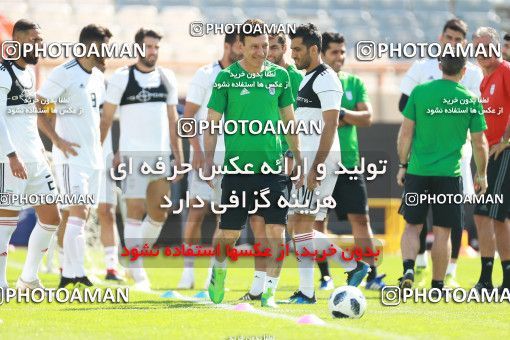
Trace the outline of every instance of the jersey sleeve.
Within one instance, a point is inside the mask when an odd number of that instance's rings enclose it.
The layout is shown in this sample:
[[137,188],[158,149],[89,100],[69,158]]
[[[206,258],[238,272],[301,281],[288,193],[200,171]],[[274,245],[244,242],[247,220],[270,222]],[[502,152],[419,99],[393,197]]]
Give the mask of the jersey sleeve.
[[281,81],[283,85],[283,89],[280,94],[278,100],[278,104],[280,108],[283,108],[293,104],[295,100],[292,90],[292,86],[288,72],[285,70],[281,70]]
[[9,92],[12,85],[12,80],[6,68],[2,65],[0,65],[0,88],[4,88],[8,90],[7,94]]
[[208,92],[208,87],[207,89],[208,83],[207,79],[205,76],[204,71],[201,67],[201,69],[197,70],[192,79],[189,85],[187,94],[186,101],[193,103],[197,105],[202,105],[205,99]]
[[469,128],[471,133],[481,132],[486,130],[487,128],[485,117],[483,111],[483,107],[481,103],[477,102],[476,102],[471,109],[470,115],[471,114],[470,126]]
[[227,108],[228,96],[228,87],[229,83],[225,81],[227,73],[223,71],[221,71],[216,78],[213,87],[210,99],[207,107],[216,111],[219,113],[223,114]]
[[0,150],[3,155],[6,155],[16,150],[15,149],[9,134],[5,120],[5,113],[7,109],[7,96],[10,90],[10,89],[5,88],[3,84],[0,88]]
[[169,91],[167,99],[167,105],[177,105],[178,103],[178,91],[177,80],[175,76],[174,72],[168,69],[162,69],[163,74],[164,76],[164,80],[166,84],[168,91]]
[[356,94],[356,104],[359,103],[369,103],[370,101],[366,87],[364,83],[360,78],[356,78],[356,86],[355,90]]
[[401,93],[406,94],[404,95],[410,96],[411,93],[416,86],[420,84],[420,65],[418,61],[415,61],[412,65],[410,69],[407,71],[402,80],[400,86]]
[[128,74],[126,68],[117,71],[111,76],[108,82],[106,89],[105,102],[107,102],[115,105],[119,105],[128,82]]
[[317,77],[314,82],[312,87],[314,91],[318,96],[321,103],[321,111],[335,110],[339,110],[341,106],[341,101],[343,93],[342,86],[336,74],[327,71]]
[[65,91],[68,85],[68,81],[66,71],[64,67],[59,66],[53,69],[43,83],[41,87],[37,93],[42,97],[51,100],[57,100],[60,95]]
[[416,121],[416,112],[415,97],[416,89],[414,89],[410,94],[406,105],[402,113],[404,117],[405,117],[411,120]]

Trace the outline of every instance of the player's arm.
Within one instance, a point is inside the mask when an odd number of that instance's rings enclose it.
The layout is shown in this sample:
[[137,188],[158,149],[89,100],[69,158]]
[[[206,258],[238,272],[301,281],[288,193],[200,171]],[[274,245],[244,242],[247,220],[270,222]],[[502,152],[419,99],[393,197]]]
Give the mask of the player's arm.
[[373,109],[371,104],[367,102],[361,102],[356,104],[356,110],[349,110],[342,108],[343,112],[346,112],[343,116],[339,121],[339,125],[342,125],[342,122],[347,124],[352,125],[359,127],[369,127],[372,123]]
[[170,134],[170,140],[172,152],[174,156],[176,166],[180,169],[183,159],[184,159],[183,152],[182,142],[181,138],[178,134],[178,127],[177,129],[178,121],[178,115],[176,105],[167,105],[167,112],[169,124]]
[[[204,174],[209,177],[212,174],[212,170],[217,142],[217,134],[212,133],[211,129],[206,129],[204,136],[204,147],[205,161]],[[213,109],[209,108],[208,112],[208,116],[209,126],[213,125],[218,126],[220,123],[222,116],[222,114],[218,112]],[[211,180],[207,183],[212,187],[213,187]]]
[[22,160],[19,159],[17,155],[9,133],[5,119],[5,113],[7,109],[7,96],[9,92],[8,88],[0,87],[0,148],[4,154],[8,156],[10,166],[12,174],[16,177],[23,179],[27,178],[27,172]]
[[117,105],[105,101],[102,108],[102,112],[100,124],[100,136],[101,144],[103,144],[105,140],[112,125],[113,120],[117,107]]
[[489,157],[488,155],[489,149],[487,140],[485,136],[484,132],[478,132],[474,133],[470,133],[473,152],[473,156],[475,161],[477,171],[475,179],[475,188],[478,194],[484,194],[487,189],[487,175],[486,171]]
[[[397,150],[400,164],[407,164],[409,157],[413,139],[415,128],[415,121],[412,120],[404,116],[404,120],[401,125],[398,136],[397,141]],[[404,176],[406,171],[406,167],[400,167],[397,177],[397,183],[403,187]]]
[[41,103],[49,101],[47,99],[37,94],[38,99],[36,103],[38,112],[37,123],[39,129],[50,139],[53,144],[63,152],[67,159],[69,153],[74,156],[78,154],[74,147],[80,147],[80,145],[76,143],[70,142],[62,138],[57,134],[55,130],[55,125],[51,122],[52,118],[48,117],[46,114],[47,108]]

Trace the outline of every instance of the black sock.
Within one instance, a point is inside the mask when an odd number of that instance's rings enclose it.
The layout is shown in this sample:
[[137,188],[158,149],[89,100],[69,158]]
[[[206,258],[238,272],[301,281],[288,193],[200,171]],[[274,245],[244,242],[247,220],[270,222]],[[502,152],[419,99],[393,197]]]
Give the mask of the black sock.
[[413,260],[408,259],[403,261],[404,275],[409,269],[412,270],[414,274],[414,271],[415,261]]
[[490,283],[492,286],[492,274],[494,261],[494,257],[482,257],[481,260],[481,264],[482,264],[480,277],[479,282]]
[[432,289],[433,288],[443,289],[444,287],[444,281],[442,280],[432,280],[431,285]]
[[321,275],[321,279],[322,279],[326,276],[331,277],[329,271],[329,267],[327,259],[326,261],[318,262],[317,263],[318,266],[320,270]]
[[510,290],[510,260],[505,260],[507,261],[501,261],[503,272],[503,280],[502,287],[505,288],[509,288]]
[[372,280],[376,278],[377,276],[377,269],[375,265],[372,265],[370,266],[371,270],[368,274],[367,278],[367,282]]

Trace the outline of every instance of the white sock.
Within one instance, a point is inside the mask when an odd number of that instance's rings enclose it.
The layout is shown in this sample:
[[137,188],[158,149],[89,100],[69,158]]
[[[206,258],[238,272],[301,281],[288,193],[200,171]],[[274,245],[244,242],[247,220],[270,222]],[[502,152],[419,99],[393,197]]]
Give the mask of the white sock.
[[35,226],[30,236],[28,244],[27,256],[22,270],[21,279],[26,282],[31,282],[37,279],[38,270],[44,254],[46,253],[51,242],[51,240],[57,229],[58,225],[52,225],[44,224],[38,221]]
[[145,219],[143,221],[141,225],[141,228],[144,241],[144,245],[146,243],[151,247],[155,244],[161,232],[164,222],[159,222],[155,221],[147,215]]
[[107,270],[116,270],[118,262],[118,250],[117,246],[109,246],[104,248],[105,265]]
[[[130,250],[131,249],[136,248],[140,249],[141,244],[143,240],[143,235],[141,226],[142,222],[138,220],[132,219],[127,219],[125,224],[124,231],[124,238],[126,247]],[[139,282],[144,280],[147,278],[144,270],[143,269],[143,261],[141,256],[136,261],[132,261],[128,258],[130,272],[135,282]]]
[[300,256],[304,252],[304,248],[313,253],[315,249],[314,244],[313,236],[313,232],[308,233],[298,234],[294,235],[295,246],[298,253],[299,285],[299,289],[302,293],[308,297],[313,297],[314,293],[314,261],[313,257],[309,256]]
[[[66,259],[66,265],[69,260],[72,267],[72,277],[82,277],[86,275],[84,266],[86,245],[85,234],[85,220],[77,217],[71,216],[68,220],[66,227],[64,238],[64,255]],[[68,277],[67,275],[63,274],[63,276]],[[68,273],[65,269],[65,265],[64,270]]]
[[266,272],[262,271],[255,271],[253,280],[251,288],[249,292],[252,295],[256,295],[254,296],[261,294],[264,290],[264,285],[266,281]]
[[7,259],[9,244],[12,235],[15,230],[17,225],[18,217],[1,217],[0,220],[0,287],[6,287],[8,286],[6,277]]
[[266,275],[265,280],[265,286],[264,291],[267,291],[268,289],[272,289],[273,294],[274,294],[277,288],[279,279],[278,277],[272,277],[268,275]]
[[64,251],[63,247],[58,246],[58,257],[59,267],[62,269],[64,265]]
[[75,251],[74,240],[74,236],[72,232],[68,230],[68,225],[67,223],[63,241],[63,262],[61,263],[62,269],[62,276],[68,278],[75,278],[76,276],[74,272],[73,260],[76,256]]
[[455,278],[456,277],[456,273],[457,263],[452,263],[451,261],[448,265],[446,274],[448,275],[448,274]]
[[318,252],[318,257],[324,250],[328,251],[331,247],[335,248],[336,252],[335,256],[330,257],[332,260],[338,263],[348,272],[352,271],[356,268],[357,264],[356,260],[352,259],[353,260],[347,261],[343,260],[342,255],[343,250],[338,246],[334,242],[330,237],[323,233],[316,230],[314,230],[314,245]]
[[427,252],[426,250],[423,254],[419,254],[417,255],[415,263],[416,267],[427,267],[428,265],[428,257]]
[[213,262],[213,265],[217,268],[221,268],[225,269],[226,267],[226,257],[223,262],[218,261],[216,257],[214,257],[212,258]]
[[[184,268],[193,270],[194,266],[195,256],[184,256]],[[190,247],[191,247],[196,254],[197,249],[197,245],[193,245],[191,246],[188,244],[184,244],[184,245],[186,249]]]

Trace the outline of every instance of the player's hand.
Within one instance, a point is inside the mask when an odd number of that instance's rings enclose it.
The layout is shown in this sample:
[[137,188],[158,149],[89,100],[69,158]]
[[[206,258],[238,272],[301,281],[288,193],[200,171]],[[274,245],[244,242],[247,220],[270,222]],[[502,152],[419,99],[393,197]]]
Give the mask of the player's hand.
[[477,174],[474,181],[474,186],[476,194],[479,196],[483,195],[487,191],[488,183],[487,176],[485,175],[479,175]]
[[495,145],[490,149],[489,153],[489,157],[492,157],[494,154],[494,160],[498,160],[497,159],[499,156],[505,149],[510,147],[510,144],[506,142],[503,141]]
[[117,151],[114,156],[112,162],[112,166],[114,169],[118,169],[118,167],[121,162],[120,152],[118,151]]
[[[184,176],[185,175],[181,173],[177,175],[172,182],[172,183],[176,183],[180,181]],[[175,161],[175,169],[179,171],[183,170],[182,169],[182,162],[180,161]]]
[[406,170],[405,168],[400,168],[397,174],[396,180],[397,178],[397,184],[402,187],[403,185],[404,187],[404,182],[405,178]]
[[205,157],[203,152],[201,151],[194,151],[193,156],[192,163],[192,167],[194,170],[198,170],[198,169],[203,167],[205,162]]
[[316,166],[312,166],[307,176],[307,184],[306,186],[307,190],[312,191],[313,191],[318,187],[320,183],[317,179],[318,176],[319,178],[319,175],[317,171]]
[[10,166],[13,176],[14,176],[21,179],[27,179],[27,170],[24,164],[21,159],[18,158],[16,154],[13,156],[9,157],[9,162]]
[[76,143],[70,142],[62,138],[59,138],[56,142],[55,144],[64,154],[67,159],[69,154],[73,156],[77,156],[78,154],[76,150],[75,151],[75,147],[79,148],[81,146],[80,145]]
[[303,186],[304,182],[304,171],[303,162],[301,159],[300,161],[296,161],[292,171],[290,175],[291,178],[296,176],[296,174],[300,174],[298,178],[293,180],[293,183],[296,189],[297,190],[301,188]]
[[[203,170],[202,172],[204,177],[211,177],[212,175],[213,164],[211,162],[210,164],[206,162],[204,165]],[[205,181],[213,190],[215,187],[213,180],[213,179]]]

